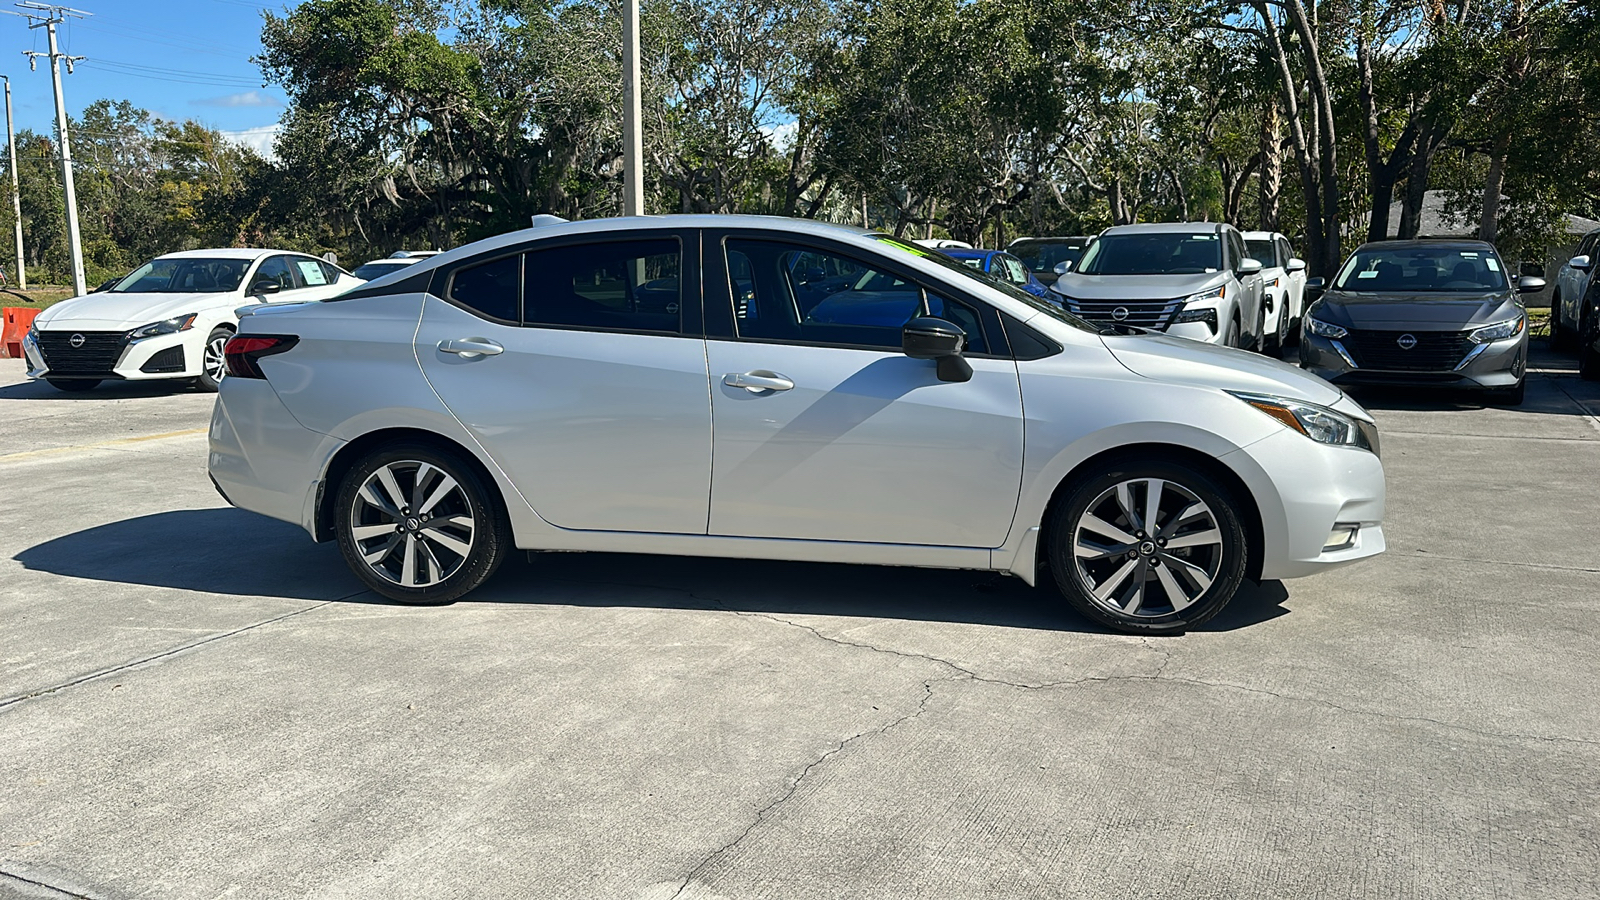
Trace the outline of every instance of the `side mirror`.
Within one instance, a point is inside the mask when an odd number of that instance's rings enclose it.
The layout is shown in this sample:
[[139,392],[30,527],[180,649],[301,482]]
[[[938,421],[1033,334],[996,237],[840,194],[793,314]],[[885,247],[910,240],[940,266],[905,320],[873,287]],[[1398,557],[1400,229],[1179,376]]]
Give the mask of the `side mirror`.
[[1586,271],[1592,267],[1592,260],[1590,256],[1586,255],[1580,255],[1570,259],[1568,265],[1575,270]]
[[1326,289],[1326,283],[1325,279],[1319,277],[1317,278],[1308,278],[1305,284],[1305,289],[1308,294],[1320,294]]
[[259,296],[273,294],[280,292],[282,288],[278,282],[269,280],[260,280],[250,286],[249,294],[253,296]]
[[954,382],[965,382],[971,379],[973,372],[970,364],[961,355],[965,342],[965,333],[953,323],[936,317],[926,316],[912,319],[902,329],[902,345],[904,354],[913,359],[931,359],[937,361],[937,376],[941,381]]
[[1058,276],[1066,274],[1072,269],[1072,262],[1069,260],[1058,263],[1053,269],[1054,273]]
[[1307,264],[1303,259],[1297,258],[1291,258],[1286,265],[1286,272],[1293,273],[1303,271],[1307,268]]
[[1524,276],[1518,279],[1517,288],[1518,292],[1523,294],[1536,293],[1546,288],[1547,284],[1545,279],[1533,276]]
[[1239,275],[1243,276],[1258,275],[1264,268],[1261,262],[1253,258],[1246,258],[1241,261],[1237,271]]

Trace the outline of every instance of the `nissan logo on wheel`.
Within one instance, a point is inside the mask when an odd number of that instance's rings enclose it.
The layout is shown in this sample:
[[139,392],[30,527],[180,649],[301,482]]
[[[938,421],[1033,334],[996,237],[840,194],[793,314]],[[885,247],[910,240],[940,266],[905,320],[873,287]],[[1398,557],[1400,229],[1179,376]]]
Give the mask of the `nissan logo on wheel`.
[[1401,349],[1408,350],[1412,349],[1417,345],[1418,339],[1412,334],[1406,333],[1399,336],[1397,340],[1397,344]]
[[85,344],[86,338],[80,333],[74,333],[69,339],[69,345],[75,349],[80,348]]

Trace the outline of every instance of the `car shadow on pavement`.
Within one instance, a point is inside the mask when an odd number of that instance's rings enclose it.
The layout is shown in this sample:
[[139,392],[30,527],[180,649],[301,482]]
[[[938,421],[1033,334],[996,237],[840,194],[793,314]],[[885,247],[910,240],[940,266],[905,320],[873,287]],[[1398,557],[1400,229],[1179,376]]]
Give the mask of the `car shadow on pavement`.
[[[744,614],[817,615],[957,623],[1071,632],[1106,631],[1075,613],[1046,581],[1034,588],[1013,577],[988,572],[880,566],[595,553],[536,553],[510,559],[491,581],[462,602],[537,603],[602,607],[638,607],[724,611]],[[1197,631],[1225,631],[1246,627],[1289,613],[1282,605],[1289,595],[1280,582],[1246,582],[1228,608]]]
[[107,380],[91,390],[82,392],[63,391],[43,381],[27,381],[0,386],[0,399],[27,400],[106,401],[134,398],[158,397],[198,393],[193,385],[184,380],[134,381]]
[[[821,615],[947,622],[1073,632],[1104,632],[1069,609],[1052,587],[1031,588],[1017,578],[976,571],[600,553],[517,553],[508,559],[493,579],[461,602],[701,610],[761,614]],[[49,540],[18,553],[14,558],[28,569],[74,578],[219,594],[383,604],[348,572],[334,543],[315,544],[296,526],[227,507],[169,511],[102,525]],[[1224,631],[1247,627],[1289,613],[1282,605],[1289,595],[1280,582],[1246,583],[1226,610],[1197,631]]]
[[361,592],[363,586],[350,574],[334,544],[316,544],[297,526],[231,508],[207,508],[169,511],[105,524],[52,539],[24,550],[13,557],[26,568],[74,578],[179,589],[204,593],[309,600],[343,599]]

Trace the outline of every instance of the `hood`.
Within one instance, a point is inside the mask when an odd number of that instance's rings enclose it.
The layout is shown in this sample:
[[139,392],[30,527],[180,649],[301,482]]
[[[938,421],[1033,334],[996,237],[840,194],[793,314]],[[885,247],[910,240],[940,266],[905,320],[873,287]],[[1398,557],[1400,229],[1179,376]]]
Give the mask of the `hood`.
[[1341,391],[1322,379],[1299,368],[1259,354],[1156,333],[1129,335],[1103,335],[1104,344],[1121,364],[1136,374],[1155,380],[1186,384],[1198,384],[1224,390],[1274,395],[1331,407],[1344,396]]
[[1070,271],[1057,279],[1051,289],[1072,298],[1083,300],[1165,300],[1179,298],[1211,288],[1228,280],[1228,272],[1155,275],[1086,275]]
[[1492,293],[1377,293],[1329,291],[1308,311],[1318,319],[1354,330],[1390,330],[1455,331],[1492,323],[1512,317],[1518,307],[1516,296],[1510,292]]
[[87,330],[126,330],[176,317],[217,307],[231,308],[240,304],[243,296],[236,292],[212,293],[119,293],[103,292],[78,297],[63,301],[43,311],[36,319],[39,328],[54,330],[74,329]]

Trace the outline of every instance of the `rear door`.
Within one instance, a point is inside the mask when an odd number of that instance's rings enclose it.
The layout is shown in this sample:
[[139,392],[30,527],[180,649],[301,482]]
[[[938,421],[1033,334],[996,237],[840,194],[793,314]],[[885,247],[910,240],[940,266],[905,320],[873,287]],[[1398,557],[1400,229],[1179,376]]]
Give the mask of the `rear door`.
[[415,341],[416,356],[434,390],[546,521],[567,529],[694,534],[706,532],[711,469],[711,411],[704,343],[700,325],[699,234],[692,230],[666,230],[541,242],[464,261],[436,272]]
[[[860,250],[754,234],[707,235],[707,347],[715,428],[710,533],[717,535],[992,548],[1004,543],[1013,519],[1020,485],[1023,427],[1019,380],[994,311],[981,303],[926,290],[915,278]],[[963,383],[939,381],[932,361],[911,359],[901,352],[901,326],[925,311],[957,323],[967,332],[973,378]],[[824,272],[826,291],[811,287]]]

